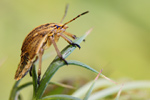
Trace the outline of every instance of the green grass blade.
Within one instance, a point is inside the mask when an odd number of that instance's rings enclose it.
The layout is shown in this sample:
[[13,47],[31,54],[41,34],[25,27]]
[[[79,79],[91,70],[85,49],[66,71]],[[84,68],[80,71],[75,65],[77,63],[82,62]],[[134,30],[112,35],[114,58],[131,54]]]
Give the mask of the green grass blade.
[[122,85],[115,99],[115,100],[119,100],[120,95],[124,84],[122,84]]
[[24,88],[33,84],[33,82],[28,82],[18,87],[17,90],[19,91]]
[[91,86],[87,92],[83,100],[88,100],[89,97],[93,89],[95,82],[94,80]]
[[46,88],[49,83],[50,80],[58,69],[65,64],[64,63],[64,62],[59,60],[57,61],[56,61],[50,64],[50,65],[47,69],[42,78],[40,82],[40,84],[37,90],[37,92],[35,96],[35,100],[36,100],[42,97],[43,94]]
[[[64,61],[60,60],[60,59],[57,55],[56,57],[53,61],[49,66],[44,74],[42,78],[39,86],[37,90],[37,92],[34,98],[36,100],[36,99],[40,99],[42,96],[46,88],[49,83],[50,80],[58,69],[64,65],[65,65]],[[74,50],[76,47],[71,45],[68,46],[64,49],[63,49],[61,53],[63,57],[64,58],[68,57]],[[90,30],[86,32],[86,34],[81,37],[80,37],[74,41],[74,43],[79,44],[83,41],[88,34],[93,30],[91,28]]]
[[81,99],[74,97],[73,97],[69,95],[50,95],[52,96],[47,96],[41,99],[42,100],[81,100]]
[[[49,84],[57,85],[58,86],[71,89],[75,89],[75,87],[68,85],[56,82],[49,82]],[[24,84],[18,87],[17,86],[17,91],[19,91],[26,87],[27,87],[33,84],[33,82],[28,82]]]
[[62,83],[56,82],[49,82],[49,84],[53,84],[60,87],[71,89],[75,89],[76,88],[70,85],[67,85]]
[[32,75],[33,85],[33,98],[35,96],[37,89],[38,86],[37,81],[37,77],[36,68],[34,64],[32,66],[32,73],[31,71]]
[[77,65],[87,69],[96,73],[100,73],[99,72],[87,65],[81,62],[73,60],[69,60],[67,61],[69,65]]
[[[18,98],[17,100],[23,100],[22,96],[21,96],[19,93]],[[16,99],[15,98],[15,100],[16,100]]]
[[82,99],[84,100],[88,100],[89,97],[92,92],[94,85],[100,74],[101,74],[102,70],[101,70],[96,77],[91,86],[87,92],[84,98]]
[[[89,88],[93,82],[94,81],[92,81],[88,83],[83,86],[77,90],[72,94],[72,96],[81,98],[84,97],[84,96],[87,92]],[[102,79],[98,79],[95,84],[93,90],[97,90],[95,89],[106,87],[114,85],[112,84],[114,83],[107,81],[109,80],[104,79],[100,78]]]
[[[116,93],[121,89],[119,88],[123,85],[121,84],[122,85],[112,86],[103,90],[99,91],[95,93],[90,96],[89,100],[94,100],[101,99],[105,97],[109,96]],[[120,90],[124,91],[131,90],[137,89],[135,90],[140,89],[145,89],[143,88],[148,89],[149,88],[150,90],[150,81],[146,81],[142,80],[144,81],[139,81],[129,82],[125,83],[122,89]]]
[[18,92],[22,89],[32,84],[34,85],[34,92],[35,94],[35,89],[37,89],[37,82],[36,84],[37,80],[36,82],[37,79],[35,66],[33,66],[32,75],[33,79],[33,83],[31,82],[26,83],[18,87],[19,84],[21,80],[15,82],[15,83],[10,94],[10,96],[9,100],[16,100],[16,98],[19,98],[15,96],[18,94],[16,93]]
[[10,95],[9,100],[15,100],[16,99],[17,91],[18,93],[18,88],[17,88],[20,82],[20,80],[18,81],[16,81],[11,91]]

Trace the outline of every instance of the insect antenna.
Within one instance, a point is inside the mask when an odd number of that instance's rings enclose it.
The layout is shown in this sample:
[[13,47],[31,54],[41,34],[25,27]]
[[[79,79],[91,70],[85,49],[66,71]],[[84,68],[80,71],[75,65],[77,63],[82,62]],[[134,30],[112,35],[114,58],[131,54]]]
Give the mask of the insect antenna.
[[61,23],[62,23],[67,14],[68,9],[69,5],[68,3],[66,6],[64,15],[60,22]]
[[85,11],[87,12],[84,12],[80,14],[76,17],[62,25],[63,28],[66,24],[67,24],[71,22],[80,17],[80,16],[85,14],[89,12],[90,11]]

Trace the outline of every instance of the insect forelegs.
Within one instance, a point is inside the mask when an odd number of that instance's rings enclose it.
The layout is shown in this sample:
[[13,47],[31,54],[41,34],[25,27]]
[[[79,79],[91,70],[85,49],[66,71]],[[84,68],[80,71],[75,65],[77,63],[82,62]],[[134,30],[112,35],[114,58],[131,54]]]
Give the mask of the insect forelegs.
[[77,44],[72,42],[72,40],[71,40],[64,35],[62,34],[59,35],[64,39],[70,44],[74,46],[76,46],[80,49],[81,48],[80,45]]
[[64,34],[65,34],[73,39],[77,39],[76,35],[74,35],[65,31]]

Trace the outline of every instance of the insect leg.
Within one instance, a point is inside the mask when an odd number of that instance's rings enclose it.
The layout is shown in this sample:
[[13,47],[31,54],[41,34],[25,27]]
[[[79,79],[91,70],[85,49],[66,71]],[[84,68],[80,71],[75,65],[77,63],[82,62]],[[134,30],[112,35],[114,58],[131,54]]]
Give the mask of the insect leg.
[[53,44],[58,56],[61,58],[59,59],[61,59],[68,65],[67,61],[63,58],[55,42],[53,37],[51,36],[50,35],[50,39],[52,43]]
[[80,45],[77,44],[72,42],[72,40],[71,40],[64,35],[62,34],[59,35],[64,39],[70,44],[74,46],[76,46],[80,49],[81,48]]
[[41,71],[42,61],[42,56],[44,52],[44,49],[42,47],[39,52],[39,57],[38,55],[39,59],[39,63],[38,74],[38,84],[40,84]]
[[63,33],[70,37],[74,39],[77,39],[76,35],[70,34],[72,33],[65,32]]
[[58,41],[60,37],[59,33],[58,35],[57,33],[54,37],[55,42],[59,42]]

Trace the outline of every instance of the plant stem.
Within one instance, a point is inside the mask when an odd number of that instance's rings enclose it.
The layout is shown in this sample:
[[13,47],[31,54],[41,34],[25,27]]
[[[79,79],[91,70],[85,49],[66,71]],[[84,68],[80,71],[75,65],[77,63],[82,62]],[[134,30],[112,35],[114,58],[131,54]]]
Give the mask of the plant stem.
[[20,82],[20,80],[18,81],[16,81],[14,85],[10,94],[9,100],[15,100],[18,90],[18,88],[17,88]]
[[36,68],[35,65],[32,65],[32,74],[33,86],[33,96],[34,98],[38,87],[37,80]]
[[43,77],[39,86],[37,90],[37,92],[34,98],[35,100],[41,98],[46,88],[49,83],[49,81],[57,70],[62,66],[64,65],[64,62],[62,61],[59,61],[52,63],[48,68],[47,70],[43,76]]

